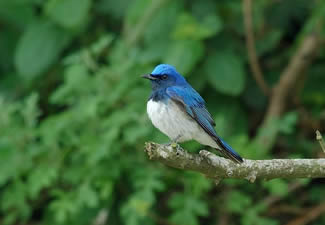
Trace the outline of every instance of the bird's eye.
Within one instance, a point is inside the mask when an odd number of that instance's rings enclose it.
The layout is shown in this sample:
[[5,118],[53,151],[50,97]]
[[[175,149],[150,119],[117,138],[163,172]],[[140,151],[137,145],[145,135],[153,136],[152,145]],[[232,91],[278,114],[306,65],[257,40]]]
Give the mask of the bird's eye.
[[168,76],[166,75],[162,75],[161,78],[162,80],[166,80]]

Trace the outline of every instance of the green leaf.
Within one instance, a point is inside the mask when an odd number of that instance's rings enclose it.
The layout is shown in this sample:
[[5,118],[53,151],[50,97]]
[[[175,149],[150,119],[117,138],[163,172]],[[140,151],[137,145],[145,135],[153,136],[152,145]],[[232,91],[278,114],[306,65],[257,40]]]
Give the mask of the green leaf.
[[152,1],[146,0],[140,0],[136,1],[131,1],[131,3],[128,7],[127,9],[127,13],[125,19],[124,18],[126,26],[131,28],[131,27],[136,25],[138,21],[143,15],[144,13],[150,5],[150,2]]
[[0,69],[2,72],[2,79],[0,83],[1,90],[2,89],[6,89],[10,90],[12,87],[15,91],[16,89],[15,81],[19,82],[19,78],[17,81],[17,76],[4,76],[6,72],[12,72],[13,64],[13,54],[16,47],[17,42],[17,38],[15,34],[9,30],[5,29],[3,29],[3,31],[0,36]]
[[[164,57],[169,49],[173,42],[170,38],[170,33],[172,32],[175,25],[175,21],[182,9],[183,5],[182,1],[171,1],[170,4],[163,5],[155,15],[150,22],[146,28],[143,33],[143,37],[144,41],[146,47],[144,52],[139,56],[140,60],[140,63],[144,63],[162,61],[165,59]],[[168,15],[168,17],[165,16]]]
[[27,219],[32,212],[32,208],[29,205],[27,201],[26,189],[27,189],[26,185],[22,180],[17,178],[14,182],[10,183],[5,190],[1,193],[2,197],[6,201],[2,201],[1,206],[1,210],[5,210],[9,216],[12,212],[13,213],[15,218],[11,218],[14,219]]
[[78,191],[77,202],[78,200],[79,204],[83,204],[87,206],[88,207],[92,208],[97,206],[99,201],[98,196],[98,194],[92,186],[87,182],[83,184],[82,184],[79,189]]
[[184,6],[183,5],[182,1],[172,1],[168,4],[163,5],[155,15],[150,22],[144,31],[143,36],[145,42],[149,45],[156,45],[158,41],[159,42],[165,42],[170,43],[170,33],[174,30],[175,24],[175,22],[182,11]]
[[[53,103],[75,103],[77,98],[76,95],[80,96],[89,89],[89,85],[91,84],[91,79],[87,69],[85,65],[80,63],[81,64],[73,64],[66,67],[64,77],[65,82],[64,83],[61,87],[57,88],[55,92],[51,95],[50,101]],[[87,82],[88,86],[81,85]]]
[[187,171],[184,173],[184,177],[186,180],[184,181],[186,186],[186,190],[190,190],[190,194],[194,196],[199,197],[203,195],[212,188],[212,184],[211,180],[206,179],[202,174]]
[[298,118],[298,113],[296,112],[288,112],[277,122],[279,122],[278,127],[279,125],[279,131],[283,132],[285,134],[290,134],[294,132],[295,125],[297,124]]
[[281,40],[281,39],[283,36],[283,31],[274,29],[273,31],[268,33],[270,34],[264,35],[265,36],[261,39],[257,40],[256,47],[258,55],[261,55],[267,53],[267,52],[272,50],[278,45]]
[[16,158],[18,158],[14,151],[13,152],[9,143],[7,143],[11,140],[6,140],[5,138],[1,138],[0,141],[0,149],[1,147],[0,156],[0,186],[4,185],[10,179],[15,176],[15,174],[19,172],[19,165],[21,162]]
[[181,39],[185,40],[190,39],[199,40],[203,39],[208,38],[218,33],[222,28],[222,23],[219,17],[215,14],[210,14],[206,15],[199,21],[197,21],[195,17],[194,18],[191,14],[185,13],[179,15],[179,17],[176,23],[176,25],[173,34],[172,32],[172,37],[176,39]]
[[283,180],[279,179],[272,179],[274,180],[267,181],[263,183],[263,186],[267,188],[270,192],[272,194],[278,196],[286,196],[288,193],[288,183]]
[[131,196],[125,205],[121,208],[120,213],[126,225],[134,225],[143,224],[144,221],[148,218],[147,216],[152,205],[152,202],[149,200],[148,202],[147,192],[139,191],[141,192],[137,192]]
[[32,6],[31,2],[22,2],[20,3],[12,1],[0,1],[0,18],[11,25],[12,25],[16,28],[20,28],[18,29],[24,28],[35,19],[35,10]]
[[29,194],[32,199],[35,199],[39,193],[42,189],[48,187],[54,182],[58,175],[58,173],[57,169],[52,166],[48,165],[38,165],[38,166],[34,168],[32,173],[30,173],[28,179],[27,178],[28,192]]
[[91,0],[51,0],[45,5],[45,9],[47,14],[53,21],[66,28],[74,28],[82,25],[86,19],[88,15],[89,10],[91,6]]
[[204,52],[204,48],[203,44],[199,41],[191,40],[185,40],[181,41],[178,41],[174,42],[170,45],[164,58],[163,57],[163,62],[174,65],[181,74],[185,75],[190,72],[201,58],[202,57]]
[[229,195],[228,197],[227,204],[226,206],[228,210],[232,212],[241,213],[243,209],[247,208],[252,205],[252,201],[251,197],[250,197],[244,193],[239,191],[232,191]]
[[15,65],[17,70],[20,75],[25,76],[29,78],[39,75],[47,70],[49,66],[55,62],[62,51],[68,42],[68,36],[63,30],[59,29],[52,24],[46,21],[43,21],[32,24],[24,33],[18,43],[17,48],[15,54]]
[[[171,208],[175,210],[175,212],[171,215],[170,219],[173,223],[183,225],[197,225],[198,223],[198,216],[207,216],[208,214],[208,209],[207,205],[205,201],[203,201],[195,196],[183,193],[175,193],[171,198],[168,203]],[[185,223],[184,218],[186,218],[186,222]]]
[[22,115],[24,119],[24,121],[27,127],[33,128],[36,127],[38,120],[37,120],[41,113],[38,107],[39,96],[35,93],[33,93],[25,100],[24,109],[23,111],[22,109]]
[[216,89],[222,93],[235,96],[239,95],[243,91],[245,83],[245,72],[243,64],[242,59],[233,52],[225,50],[217,50],[213,55],[209,56],[204,66],[204,70],[208,77],[211,83]]
[[96,4],[95,8],[99,11],[98,12],[109,15],[115,19],[122,19],[127,13],[127,9],[130,4],[131,2],[132,4],[132,0],[118,0],[120,1],[112,0],[99,0]]

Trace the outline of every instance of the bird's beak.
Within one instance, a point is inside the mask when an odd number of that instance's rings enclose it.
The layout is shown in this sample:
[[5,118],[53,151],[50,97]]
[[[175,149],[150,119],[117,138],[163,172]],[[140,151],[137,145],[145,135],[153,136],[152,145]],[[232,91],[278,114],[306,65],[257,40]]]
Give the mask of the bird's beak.
[[155,80],[158,79],[150,74],[144,74],[146,75],[143,75],[140,77],[151,80]]

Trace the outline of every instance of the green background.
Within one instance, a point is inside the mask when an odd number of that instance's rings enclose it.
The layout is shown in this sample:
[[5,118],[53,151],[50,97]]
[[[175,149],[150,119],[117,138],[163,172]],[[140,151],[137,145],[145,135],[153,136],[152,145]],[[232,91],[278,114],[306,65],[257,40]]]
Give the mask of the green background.
[[[252,144],[269,103],[269,97],[264,96],[253,77],[250,69],[245,40],[245,29],[243,24],[242,1],[151,0],[0,0],[0,224],[52,225],[57,224],[163,225],[236,224],[252,225],[256,224],[271,225],[284,224],[307,215],[325,201],[325,179],[316,179],[256,181],[252,184],[245,180],[223,180],[217,187],[213,181],[197,173],[173,169],[149,160],[144,150],[145,141],[168,142],[167,138],[153,127],[146,115],[146,103],[151,90],[149,82],[139,76],[150,72],[159,63],[173,64],[205,99],[209,110],[215,119],[217,132],[245,158],[256,159],[289,158],[315,158],[324,157],[315,138],[315,130],[325,131],[325,52],[324,45],[318,46],[318,54],[290,95],[285,112],[263,135],[272,135],[274,129],[278,131],[277,140],[269,148],[257,147]],[[267,83],[272,86],[276,83],[299,45],[312,30],[316,21],[323,21],[325,16],[325,1],[290,0],[272,1],[253,1],[253,23],[256,51]],[[312,220],[298,224],[325,224],[325,209]],[[196,152],[203,147],[194,141],[182,145],[191,152]],[[324,40],[325,27],[321,27],[321,36]]]

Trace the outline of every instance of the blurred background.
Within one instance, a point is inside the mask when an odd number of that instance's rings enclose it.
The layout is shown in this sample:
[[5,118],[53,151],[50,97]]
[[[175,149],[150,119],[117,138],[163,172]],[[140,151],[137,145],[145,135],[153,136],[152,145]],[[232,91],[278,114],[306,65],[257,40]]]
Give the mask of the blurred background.
[[[145,141],[168,142],[167,138],[155,129],[146,115],[146,103],[151,91],[149,82],[140,78],[141,74],[150,73],[159,62],[173,64],[206,100],[208,108],[215,120],[217,132],[245,158],[256,159],[289,158],[316,158],[325,157],[315,137],[315,130],[325,131],[325,51],[324,47],[325,27],[322,22],[325,17],[325,1],[262,0],[258,1],[170,0],[0,0],[0,224],[51,225],[55,224],[126,225],[188,225],[211,224],[278,225],[325,224],[325,179],[277,179],[269,181],[259,180],[252,184],[245,180],[223,180],[218,184],[198,173],[169,168],[158,162],[151,162],[143,150]],[[295,79],[286,97],[280,102],[284,107],[277,113],[270,112],[272,101],[271,89],[277,86],[288,65],[308,38],[312,38],[307,54],[302,56],[306,65],[294,72]],[[189,142],[182,146],[195,153],[204,147],[195,142]]]

